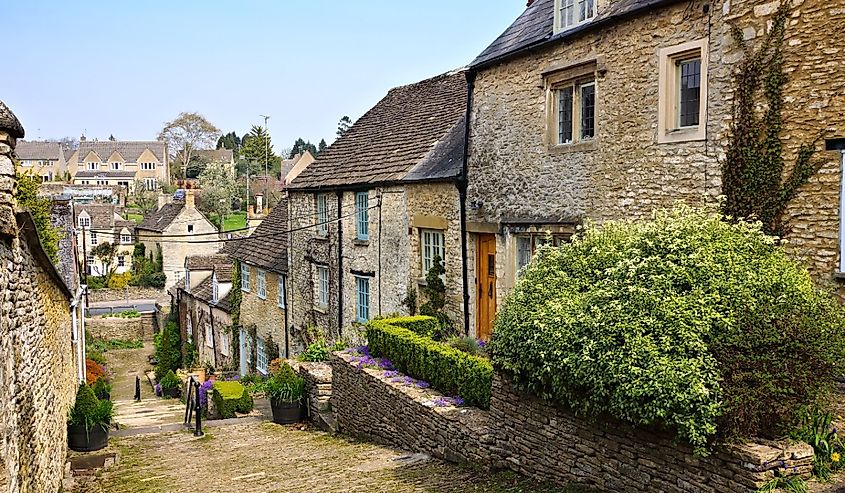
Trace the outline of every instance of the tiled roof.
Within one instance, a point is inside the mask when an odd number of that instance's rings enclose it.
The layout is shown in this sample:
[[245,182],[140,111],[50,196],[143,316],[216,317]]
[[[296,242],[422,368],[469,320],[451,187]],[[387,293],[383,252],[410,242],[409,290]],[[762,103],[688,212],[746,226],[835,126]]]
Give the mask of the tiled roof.
[[465,114],[467,89],[464,71],[455,71],[416,83],[392,89],[383,99],[365,114],[340,138],[320,154],[316,160],[291,182],[291,188],[312,189],[397,182],[403,180],[408,172],[433,153]]
[[242,240],[228,243],[224,249],[227,254],[236,259],[254,266],[278,273],[285,273],[289,270],[287,265],[288,223],[288,203],[286,199],[282,199],[270,213],[252,233],[249,237]]
[[105,161],[116,151],[121,155],[126,162],[138,162],[138,160],[145,150],[149,149],[155,156],[159,162],[164,162],[166,150],[165,143],[158,141],[110,141],[84,141],[79,144],[79,159],[83,161],[89,152],[94,151],[99,156],[101,160]]
[[189,255],[186,259],[185,267],[189,270],[206,270],[210,271],[214,269],[215,265],[219,263],[225,263],[229,262],[228,256],[223,254],[218,254],[214,255]]
[[[213,303],[213,280],[212,276],[208,276],[195,287],[188,294],[208,304],[216,307],[226,312],[231,312],[231,305],[232,289],[223,297],[217,303]],[[218,282],[231,282],[231,279],[227,280],[223,280],[218,277]],[[231,264],[229,264],[231,271]]]
[[115,224],[115,206],[108,204],[93,204],[78,204],[74,205],[74,217],[78,218],[83,211],[87,213],[91,220],[91,229],[112,230]]
[[76,172],[75,178],[88,178],[119,179],[124,178],[131,179],[135,177],[136,173],[135,171],[111,171],[89,170],[85,170]]
[[24,129],[19,121],[12,111],[0,100],[0,129],[7,131],[12,137],[19,139],[23,138],[25,135]]
[[216,149],[212,150],[197,150],[193,151],[197,156],[201,156],[207,159],[212,162],[223,162],[228,163],[233,161],[233,151],[229,149]]
[[163,232],[178,215],[184,207],[184,202],[173,202],[164,205],[156,211],[148,213],[140,224],[135,228],[139,230],[145,230],[159,232]]
[[19,140],[15,149],[15,153],[19,160],[60,160],[62,156],[62,150],[60,144],[56,142],[31,141]]
[[470,68],[480,68],[522,50],[548,42],[561,40],[581,32],[596,28],[611,20],[636,13],[649,8],[680,1],[681,0],[616,0],[600,13],[591,21],[553,36],[554,26],[554,10],[555,0],[535,0],[509,27],[470,64]]
[[214,270],[213,274],[217,276],[218,282],[225,283],[232,282],[233,276],[233,267],[231,262],[226,257],[226,262],[220,263],[214,265]]

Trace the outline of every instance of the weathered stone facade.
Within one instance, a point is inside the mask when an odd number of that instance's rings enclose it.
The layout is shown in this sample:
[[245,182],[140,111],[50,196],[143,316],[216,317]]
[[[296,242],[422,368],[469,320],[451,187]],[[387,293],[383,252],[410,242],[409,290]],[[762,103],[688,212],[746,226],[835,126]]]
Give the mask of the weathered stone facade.
[[[286,316],[285,309],[279,305],[279,282],[280,274],[265,270],[265,295],[262,299],[258,294],[258,268],[249,265],[251,275],[249,291],[241,291],[240,326],[246,328],[254,327],[256,336],[265,341],[272,339],[273,342],[279,346],[280,355],[286,358],[285,349],[286,333],[285,328]],[[240,289],[239,285],[232,289]]]
[[[720,168],[731,114],[732,71],[741,55],[729,32],[731,23],[743,29],[747,38],[760,38],[778,4],[741,0],[709,2],[695,0],[661,6],[580,32],[498,63],[478,69],[474,79],[468,158],[468,230],[497,233],[497,299],[499,306],[516,281],[514,236],[529,229],[566,233],[585,220],[647,218],[655,208],[671,207],[679,199],[693,205],[712,203],[721,192]],[[845,105],[845,62],[841,55],[845,39],[845,1],[796,0],[786,36],[785,58],[787,74],[784,140],[789,164],[800,144],[810,142],[824,128],[832,135],[843,136],[842,109]],[[839,182],[841,159],[839,153],[818,153],[825,165],[792,203],[788,213],[793,232],[788,236],[793,254],[806,259],[812,271],[821,279],[831,280],[838,264]],[[661,50],[701,40],[709,61],[703,138],[663,143],[659,130]],[[596,81],[595,139],[567,146],[549,144],[549,124],[556,112],[549,110],[550,81],[556,73],[582,72],[585,65]],[[473,253],[478,236],[470,233],[468,251]]]
[[102,289],[89,291],[88,296],[88,301],[92,303],[108,301],[126,301],[148,299],[162,299],[166,295],[165,291],[152,288],[144,288],[133,286],[129,286],[123,289]]
[[[330,223],[326,237],[318,236],[315,224],[315,193],[291,192],[289,201],[291,231],[290,278],[292,342],[295,351],[301,350],[314,332],[306,327],[315,327],[331,339],[352,334],[350,327],[358,323],[356,277],[369,279],[369,318],[391,314],[408,314],[409,310],[403,301],[411,288],[418,292],[418,306],[425,301],[420,289],[424,282],[420,246],[422,229],[443,233],[445,253],[447,312],[456,326],[462,327],[463,318],[462,303],[463,294],[459,195],[455,184],[434,182],[370,189],[369,240],[356,240],[355,192],[342,192],[340,215],[336,193],[329,194],[328,218],[341,216],[342,238],[338,239],[337,222]],[[327,266],[329,271],[329,302],[326,308],[317,307],[317,266]],[[338,264],[338,247],[342,253],[342,271]],[[339,316],[339,281],[343,293]]]
[[332,390],[331,405],[341,432],[451,461],[485,467],[507,469],[542,480],[588,485],[606,491],[647,492],[753,492],[777,473],[784,476],[807,475],[812,468],[813,452],[808,444],[748,444],[725,446],[704,458],[694,457],[691,447],[674,443],[669,434],[638,429],[617,421],[579,417],[530,395],[520,392],[501,374],[494,378],[490,412],[472,408],[435,407],[430,404],[434,392],[407,387],[383,377],[384,370],[355,368],[346,355],[338,354],[332,360]]
[[64,469],[67,438],[66,418],[75,396],[77,383],[74,351],[71,333],[71,293],[41,248],[33,223],[28,213],[15,214],[13,150],[17,136],[3,118],[6,107],[0,102],[0,342],[0,454],[4,467],[0,480],[0,486],[11,492],[59,492]]
[[86,332],[94,338],[105,340],[152,340],[155,331],[154,318],[155,314],[149,313],[144,316],[135,318],[127,318],[111,317],[109,318],[97,317],[86,318],[85,324]]

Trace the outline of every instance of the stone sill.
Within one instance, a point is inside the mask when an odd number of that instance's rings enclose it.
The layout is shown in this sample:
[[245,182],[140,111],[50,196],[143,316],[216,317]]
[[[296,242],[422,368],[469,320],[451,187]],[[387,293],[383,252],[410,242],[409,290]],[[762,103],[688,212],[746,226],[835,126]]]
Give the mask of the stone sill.
[[316,235],[312,238],[314,241],[321,242],[327,242],[328,240],[328,235]]
[[549,152],[554,155],[561,154],[565,154],[579,152],[591,152],[598,149],[598,140],[595,138],[592,139],[568,144],[553,144],[549,146]]
[[355,239],[353,241],[353,245],[356,246],[368,247],[369,245],[369,240],[365,240]]
[[838,271],[834,272],[833,277],[834,279],[842,281],[845,281],[845,272],[841,272]]
[[323,314],[327,314],[328,312],[328,306],[314,306],[313,309],[316,312]]

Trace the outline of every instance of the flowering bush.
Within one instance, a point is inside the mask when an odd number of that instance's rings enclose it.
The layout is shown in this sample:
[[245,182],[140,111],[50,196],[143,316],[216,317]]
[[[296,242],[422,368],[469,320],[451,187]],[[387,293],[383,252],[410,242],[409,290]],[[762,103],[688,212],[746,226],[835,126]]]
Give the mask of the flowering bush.
[[98,379],[106,377],[106,371],[102,366],[91,359],[86,359],[86,381],[89,386],[93,386]]
[[725,222],[714,213],[681,207],[657,213],[651,221],[604,224],[601,228],[589,226],[570,243],[559,248],[544,247],[527,267],[496,318],[492,347],[493,364],[511,374],[518,386],[587,414],[606,413],[638,425],[668,426],[703,455],[713,437],[753,436],[776,437],[796,425],[801,409],[825,399],[842,367],[844,316],[836,302],[816,289],[807,273],[754,224]]
[[208,391],[213,388],[213,381],[209,380],[205,380],[203,384],[200,387],[200,395],[199,399],[201,407],[206,407],[208,400]]
[[427,326],[433,319],[425,317],[411,317],[395,319],[376,320],[367,324],[368,352],[389,359],[392,367],[402,372],[425,381],[429,385],[442,392],[461,395],[472,405],[484,408],[489,407],[493,368],[489,360],[466,353],[425,336],[420,335],[414,330],[399,326],[413,327],[416,322]]

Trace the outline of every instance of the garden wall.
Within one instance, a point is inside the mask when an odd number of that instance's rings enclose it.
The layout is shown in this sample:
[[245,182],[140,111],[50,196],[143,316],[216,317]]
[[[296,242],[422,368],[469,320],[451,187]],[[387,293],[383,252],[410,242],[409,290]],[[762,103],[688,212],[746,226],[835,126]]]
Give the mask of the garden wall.
[[299,364],[299,372],[305,382],[305,389],[308,402],[308,414],[309,420],[322,427],[325,425],[321,418],[322,413],[331,413],[331,407],[330,400],[332,393],[332,369],[330,365],[326,363],[314,363],[304,362]]
[[86,330],[92,337],[107,340],[152,340],[154,329],[153,319],[151,315],[137,318],[104,318],[100,317],[86,318]]
[[145,288],[130,286],[123,289],[108,289],[90,290],[88,294],[88,302],[91,303],[113,301],[132,301],[146,299],[155,299],[157,300],[166,296],[166,291],[152,288]]
[[359,369],[348,361],[349,355],[335,355],[331,362],[333,371],[331,404],[341,432],[415,452],[421,452],[450,461],[511,470],[532,477],[564,483],[581,483],[612,491],[650,492],[657,491],[674,492],[693,491],[730,493],[755,490],[775,475],[806,475],[811,471],[813,451],[806,443],[787,446],[753,444],[732,446],[704,458],[695,458],[690,447],[673,443],[670,435],[636,429],[624,423],[611,420],[587,421],[530,395],[517,391],[509,381],[500,375],[494,377],[490,412],[473,408],[431,407],[431,392],[403,386],[381,377],[383,370]]

